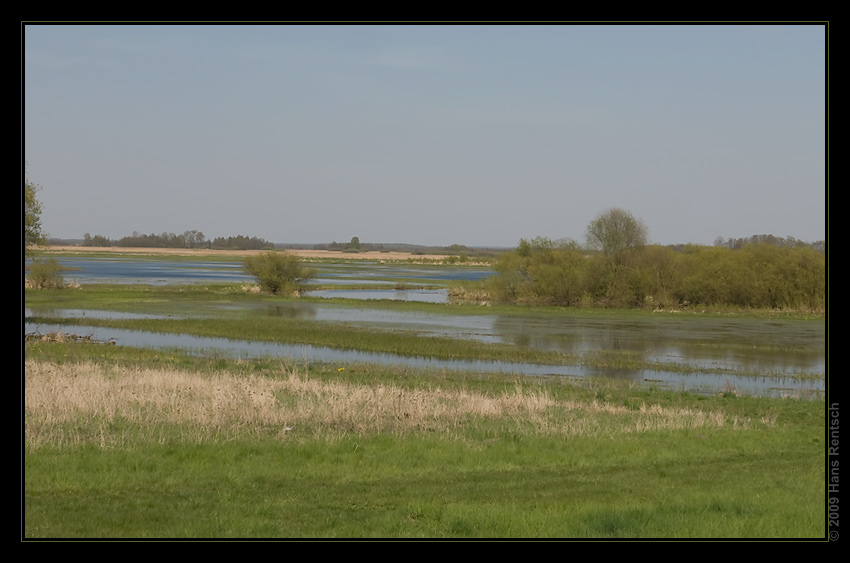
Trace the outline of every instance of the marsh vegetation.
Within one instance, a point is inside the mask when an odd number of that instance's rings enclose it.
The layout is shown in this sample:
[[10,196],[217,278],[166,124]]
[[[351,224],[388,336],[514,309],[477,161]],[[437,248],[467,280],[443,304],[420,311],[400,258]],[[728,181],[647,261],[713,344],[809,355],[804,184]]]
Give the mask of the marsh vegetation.
[[[296,344],[458,360],[519,360],[566,368],[565,375],[544,377],[407,364],[328,361],[164,347],[129,346],[108,337],[63,341],[36,338],[25,342],[25,537],[802,537],[823,538],[823,394],[796,389],[771,396],[752,396],[730,383],[699,394],[651,381],[653,368],[720,371],[727,379],[737,376],[780,380],[782,369],[767,367],[766,358],[794,358],[811,367],[789,369],[799,381],[823,381],[826,367],[805,363],[823,354],[823,317],[788,312],[741,315],[540,307],[283,297],[242,291],[243,281],[184,285],[85,284],[74,290],[26,290],[27,326],[114,331],[127,329],[165,335],[174,344],[183,335]],[[433,287],[450,284],[482,285],[484,280],[451,280],[451,266],[433,267],[427,280],[388,267],[368,281]],[[344,280],[343,287],[364,287],[366,265],[319,264],[317,278]],[[730,368],[729,358],[754,351],[753,361]],[[661,353],[647,353],[649,343],[668,344]],[[612,376],[619,372],[644,374],[638,378]]]

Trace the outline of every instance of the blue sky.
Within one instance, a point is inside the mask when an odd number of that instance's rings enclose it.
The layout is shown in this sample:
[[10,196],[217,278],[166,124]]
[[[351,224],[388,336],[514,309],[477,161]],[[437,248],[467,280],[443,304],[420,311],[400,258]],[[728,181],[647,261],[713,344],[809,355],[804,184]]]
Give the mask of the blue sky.
[[209,238],[242,234],[283,243],[320,243],[332,241],[399,242],[434,245],[515,246],[521,237],[583,238],[586,225],[609,207],[625,208],[647,223],[651,242],[712,244],[715,238],[771,234],[811,241],[825,239],[826,31],[822,25],[24,25],[24,153],[30,180],[42,186],[43,228],[54,237],[81,238],[85,232],[116,239],[127,235],[200,230]]

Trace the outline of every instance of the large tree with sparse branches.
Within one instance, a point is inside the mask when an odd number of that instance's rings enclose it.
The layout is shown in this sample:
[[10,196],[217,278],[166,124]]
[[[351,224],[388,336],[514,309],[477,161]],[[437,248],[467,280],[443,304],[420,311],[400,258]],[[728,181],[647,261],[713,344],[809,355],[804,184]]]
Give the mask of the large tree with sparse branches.
[[648,230],[644,223],[629,212],[619,208],[611,208],[600,214],[586,228],[586,242],[588,247],[599,251],[602,255],[601,270],[597,278],[599,282],[592,293],[606,306],[632,306],[635,302],[639,302],[642,296],[638,296],[631,285],[629,272],[634,266],[639,253],[647,244]]
[[629,212],[619,208],[611,208],[597,216],[586,228],[586,242],[589,247],[599,251],[615,266],[621,266],[629,254],[645,246],[648,238],[648,230],[644,223]]

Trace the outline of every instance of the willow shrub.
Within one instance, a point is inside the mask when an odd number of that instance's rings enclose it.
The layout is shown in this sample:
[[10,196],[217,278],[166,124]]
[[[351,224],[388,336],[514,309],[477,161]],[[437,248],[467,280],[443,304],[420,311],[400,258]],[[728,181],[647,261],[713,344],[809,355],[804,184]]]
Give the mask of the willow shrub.
[[732,294],[731,301],[737,305],[761,308],[792,308],[796,307],[823,308],[825,301],[825,257],[815,250],[804,248],[779,247],[765,243],[745,245],[741,250],[731,253],[732,276],[730,283]]
[[577,306],[587,293],[588,261],[574,241],[554,241],[541,237],[529,241],[521,240],[517,250],[502,254],[494,268],[498,274],[488,279],[488,289],[496,301]]
[[64,279],[60,272],[61,268],[58,262],[54,257],[42,260],[34,260],[30,267],[27,279],[30,285],[35,288],[44,289],[52,289],[64,287]]
[[313,271],[305,267],[297,256],[279,252],[265,252],[254,256],[250,256],[244,260],[243,264],[247,272],[254,276],[261,289],[270,293],[286,295],[299,294],[305,290],[307,281],[314,275]]

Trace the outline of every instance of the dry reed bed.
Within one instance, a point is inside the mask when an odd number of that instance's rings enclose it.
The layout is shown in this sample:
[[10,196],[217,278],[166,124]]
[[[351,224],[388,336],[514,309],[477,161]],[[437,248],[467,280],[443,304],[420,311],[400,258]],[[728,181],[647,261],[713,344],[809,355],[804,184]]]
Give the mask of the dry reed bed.
[[279,377],[240,376],[104,366],[96,363],[58,364],[29,360],[25,361],[25,435],[28,448],[99,442],[104,448],[138,440],[204,442],[256,437],[339,436],[349,433],[382,432],[396,433],[427,432],[455,436],[470,425],[490,421],[510,424],[515,429],[536,434],[571,436],[600,436],[634,432],[713,427],[748,427],[750,422],[719,413],[655,405],[633,408],[592,400],[584,402],[555,400],[543,388],[518,385],[497,395],[436,387],[413,389],[391,384],[359,384],[313,379],[293,368],[282,368]]

